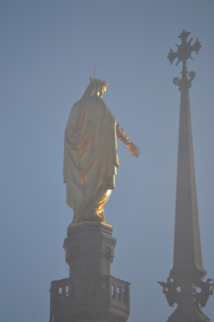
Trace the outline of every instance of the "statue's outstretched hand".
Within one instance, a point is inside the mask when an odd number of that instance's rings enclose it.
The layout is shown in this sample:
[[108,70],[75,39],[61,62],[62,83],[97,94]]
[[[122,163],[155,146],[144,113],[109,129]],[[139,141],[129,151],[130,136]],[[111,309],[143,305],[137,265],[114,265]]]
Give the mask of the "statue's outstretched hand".
[[139,148],[133,143],[131,141],[127,146],[128,149],[133,156],[138,157],[140,156]]

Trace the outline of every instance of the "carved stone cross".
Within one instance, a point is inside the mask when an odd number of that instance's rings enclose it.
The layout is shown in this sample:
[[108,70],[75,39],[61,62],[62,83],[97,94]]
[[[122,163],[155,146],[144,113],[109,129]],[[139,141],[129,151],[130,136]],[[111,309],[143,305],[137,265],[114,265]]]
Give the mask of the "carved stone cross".
[[182,79],[176,78],[173,79],[173,83],[181,88],[181,86],[184,87],[190,88],[192,80],[195,78],[195,72],[191,71],[189,74],[189,80],[187,77],[188,72],[187,71],[187,65],[186,63],[189,58],[193,59],[191,55],[194,50],[198,56],[199,51],[202,46],[197,37],[196,41],[192,46],[191,43],[193,38],[191,38],[188,42],[187,39],[190,34],[191,33],[184,30],[183,30],[179,36],[177,37],[181,39],[181,44],[179,45],[176,44],[177,48],[177,52],[174,52],[171,48],[167,57],[172,65],[173,61],[177,58],[176,66],[178,65],[181,60],[182,64]]
[[181,39],[181,45],[176,45],[178,49],[177,48],[177,52],[173,52],[172,48],[171,50],[170,48],[170,52],[167,57],[172,65],[175,58],[177,58],[178,59],[176,65],[177,66],[181,60],[184,63],[189,58],[194,59],[191,57],[191,53],[194,51],[198,54],[199,51],[202,46],[201,45],[197,38],[193,46],[191,44],[193,38],[191,38],[187,43],[187,39],[190,34],[191,33],[184,30],[183,30],[179,36],[177,37]]

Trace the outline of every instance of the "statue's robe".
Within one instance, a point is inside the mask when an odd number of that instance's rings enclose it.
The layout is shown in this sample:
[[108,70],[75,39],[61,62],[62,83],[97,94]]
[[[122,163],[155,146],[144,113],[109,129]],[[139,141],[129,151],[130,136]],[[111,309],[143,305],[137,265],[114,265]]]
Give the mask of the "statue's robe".
[[116,129],[117,123],[114,117],[103,100],[96,96],[91,96],[86,99],[83,98],[76,102],[72,108],[65,131],[64,150],[64,165],[63,170],[64,180],[67,190],[67,204],[73,209],[74,213],[73,223],[79,222],[83,220],[100,218],[101,221],[104,221],[104,215],[103,208],[109,197],[112,190],[115,186],[115,177],[119,163],[117,149],[117,136]]

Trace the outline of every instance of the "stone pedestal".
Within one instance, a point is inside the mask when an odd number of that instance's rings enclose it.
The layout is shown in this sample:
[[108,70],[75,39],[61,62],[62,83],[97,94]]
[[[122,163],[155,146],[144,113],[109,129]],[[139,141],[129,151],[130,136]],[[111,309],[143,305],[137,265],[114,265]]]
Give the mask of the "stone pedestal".
[[69,266],[69,278],[64,279],[57,281],[52,281],[50,292],[50,322],[127,322],[130,311],[130,283],[115,278],[110,275],[110,266],[114,257],[114,248],[116,243],[116,239],[112,237],[112,226],[104,223],[88,222],[78,224],[69,226],[67,233],[67,237],[64,242],[65,258]]
[[107,224],[90,222],[88,223],[83,223],[71,226],[68,228],[67,233],[68,237],[65,239],[63,247],[64,247],[66,254],[66,261],[69,266],[69,273],[70,277],[81,276],[91,276],[100,275],[98,276],[110,275],[110,265],[113,260],[114,256],[114,248],[116,243],[116,239],[112,237],[112,226]]

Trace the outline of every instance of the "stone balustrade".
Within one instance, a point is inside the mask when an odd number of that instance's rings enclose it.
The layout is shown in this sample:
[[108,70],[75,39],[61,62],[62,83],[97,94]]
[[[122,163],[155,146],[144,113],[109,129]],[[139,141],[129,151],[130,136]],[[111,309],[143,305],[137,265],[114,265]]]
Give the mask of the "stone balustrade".
[[108,275],[109,276],[78,276],[74,278],[68,278],[52,282],[50,292],[50,322],[57,321],[57,312],[63,311],[66,315],[73,316],[80,314],[79,310],[80,306],[83,311],[87,311],[89,316],[96,313],[96,316],[102,316],[103,312],[111,311],[112,308],[117,313],[117,309],[124,312],[124,322],[128,317],[130,310],[130,305],[129,301],[130,297],[130,283],[121,280]]

